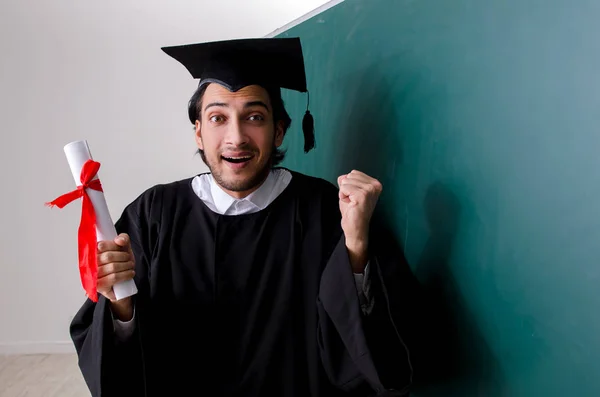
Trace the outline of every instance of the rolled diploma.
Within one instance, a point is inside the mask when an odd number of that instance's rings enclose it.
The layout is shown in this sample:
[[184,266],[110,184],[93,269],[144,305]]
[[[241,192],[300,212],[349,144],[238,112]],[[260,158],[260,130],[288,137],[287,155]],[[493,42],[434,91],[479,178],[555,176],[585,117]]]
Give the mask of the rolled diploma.
[[[112,241],[117,237],[117,233],[110,215],[104,194],[103,192],[98,191],[91,189],[86,189],[94,208],[96,216],[96,221],[97,241],[106,240]],[[87,141],[84,140],[72,142],[64,146],[64,151],[74,179],[77,186],[81,185],[81,170],[85,162],[92,158]],[[133,279],[113,285],[113,289],[116,299],[118,300],[137,294],[137,288]],[[97,175],[92,179],[99,179]]]

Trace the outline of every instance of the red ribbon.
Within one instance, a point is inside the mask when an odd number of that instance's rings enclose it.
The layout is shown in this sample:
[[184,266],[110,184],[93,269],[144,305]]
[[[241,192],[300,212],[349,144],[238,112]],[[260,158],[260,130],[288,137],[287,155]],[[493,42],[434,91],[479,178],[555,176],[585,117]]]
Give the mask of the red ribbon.
[[96,216],[94,208],[86,189],[91,189],[102,192],[102,186],[99,179],[93,179],[97,174],[101,164],[90,159],[85,162],[82,168],[80,178],[81,184],[74,190],[65,194],[46,204],[51,207],[55,206],[62,208],[73,201],[79,198],[83,198],[82,207],[82,213],[78,233],[78,244],[79,266],[81,281],[87,295],[93,302],[97,302],[97,253]]

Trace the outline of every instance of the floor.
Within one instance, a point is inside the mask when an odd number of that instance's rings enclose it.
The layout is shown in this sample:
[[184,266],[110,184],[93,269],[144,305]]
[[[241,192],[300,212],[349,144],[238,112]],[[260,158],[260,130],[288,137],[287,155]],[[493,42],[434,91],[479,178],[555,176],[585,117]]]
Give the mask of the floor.
[[86,397],[90,395],[77,365],[77,357],[73,354],[56,354],[54,355],[16,355],[0,356],[0,397]]

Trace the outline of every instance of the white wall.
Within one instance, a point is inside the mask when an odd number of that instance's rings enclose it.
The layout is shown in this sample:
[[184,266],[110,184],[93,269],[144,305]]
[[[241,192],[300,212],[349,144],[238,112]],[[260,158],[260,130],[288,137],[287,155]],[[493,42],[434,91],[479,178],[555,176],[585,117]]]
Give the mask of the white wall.
[[0,353],[71,351],[68,324],[84,300],[77,265],[77,231],[82,202],[76,201],[64,209],[44,207],[44,203],[75,187],[62,150],[65,143],[87,138],[95,159],[102,163],[100,174],[112,216],[115,221],[125,205],[150,185],[188,177],[206,169],[195,152],[192,125],[187,121],[186,104],[197,84],[184,68],[160,50],[160,46],[243,37],[262,37],[327,2],[322,0],[173,0],[167,1],[127,0],[80,1],[8,0],[0,3],[0,113],[1,117],[0,174],[2,189],[0,202]]

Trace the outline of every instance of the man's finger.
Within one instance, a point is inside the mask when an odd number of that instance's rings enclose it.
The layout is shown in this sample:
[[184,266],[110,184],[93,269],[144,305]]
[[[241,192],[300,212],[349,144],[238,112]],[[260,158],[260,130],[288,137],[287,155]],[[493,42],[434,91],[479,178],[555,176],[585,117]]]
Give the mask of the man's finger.
[[369,184],[362,181],[363,180],[346,178],[343,182],[342,180],[341,188],[346,187],[352,186],[362,190],[368,190],[368,188]]
[[344,192],[340,189],[338,195],[338,196],[340,200],[348,202],[349,200],[349,195]]
[[352,195],[354,196],[368,198],[366,197],[371,196],[374,194],[378,194],[378,189],[375,185],[371,184],[366,184],[359,181],[352,180],[346,179],[340,188],[342,190],[348,195]]
[[97,285],[97,289],[107,291],[113,287],[116,284],[120,282],[132,279],[135,275],[135,271],[131,270],[127,270],[129,271],[125,271],[117,273],[112,273],[108,275],[98,279]]
[[123,233],[118,236],[112,241],[106,240],[98,242],[97,247],[99,253],[110,251],[122,251],[126,252],[130,250],[130,239],[127,233]]
[[98,242],[97,247],[98,253],[101,253],[111,251],[122,251],[123,249],[113,241],[105,240],[103,241]]
[[121,233],[115,238],[114,242],[119,246],[124,248],[128,248],[130,243],[130,239],[127,233]]
[[378,182],[375,178],[371,177],[368,175],[358,171],[353,171],[348,175],[347,179],[354,180],[362,181],[362,182],[370,184],[376,183]]
[[112,273],[117,273],[125,271],[134,270],[135,266],[134,261],[130,261],[126,262],[109,263],[98,267],[98,273],[97,277],[100,278],[104,277]]
[[372,179],[372,177],[363,172],[356,170],[352,170],[348,175],[349,178],[357,178],[368,179]]
[[350,176],[350,175],[346,178],[344,183],[351,183],[360,184],[362,188],[370,192],[381,192],[383,188],[381,182],[376,179],[366,176],[360,175]]
[[360,194],[358,193],[363,194],[368,192],[367,187],[366,185],[354,182],[344,182],[340,188],[339,190],[345,194],[347,195]]
[[339,199],[347,203],[352,203],[357,204],[364,201],[368,193],[364,190],[352,185],[345,185],[340,188],[339,195]]
[[129,252],[117,251],[109,251],[98,254],[98,262],[99,266],[114,262],[127,262],[132,260],[131,256]]

